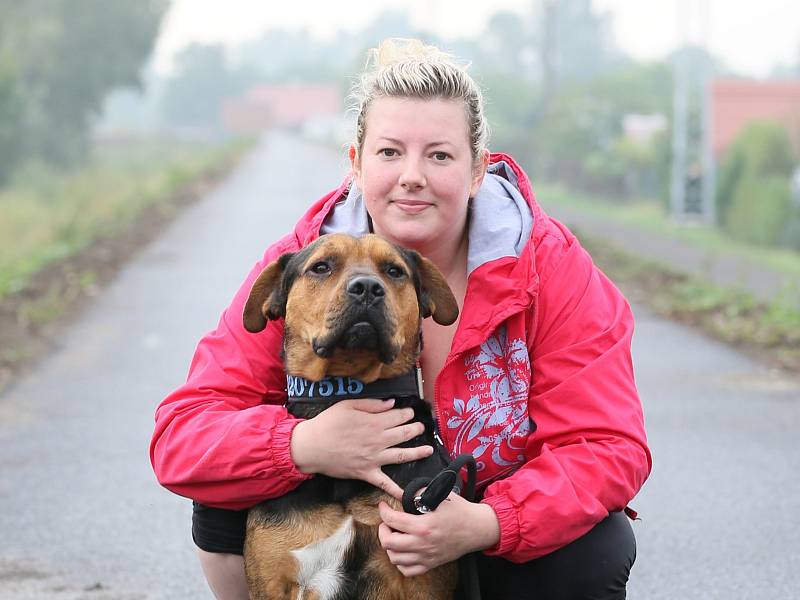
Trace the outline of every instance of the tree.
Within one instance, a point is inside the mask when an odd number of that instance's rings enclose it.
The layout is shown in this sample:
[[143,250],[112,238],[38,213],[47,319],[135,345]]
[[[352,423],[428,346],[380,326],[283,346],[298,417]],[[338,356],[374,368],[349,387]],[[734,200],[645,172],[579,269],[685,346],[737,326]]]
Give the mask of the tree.
[[21,126],[24,103],[15,85],[12,70],[0,61],[0,184],[8,176],[10,169],[18,159],[18,146],[23,134]]
[[190,44],[175,57],[176,66],[175,73],[165,84],[162,109],[165,125],[179,128],[218,129],[220,122],[220,109],[223,98],[229,94],[231,75],[228,69],[224,48],[219,45]]
[[531,80],[535,74],[533,59],[535,55],[534,44],[535,38],[530,30],[530,24],[518,13],[507,11],[501,11],[492,15],[480,40],[480,45],[482,50],[479,65],[483,70],[490,70],[494,73],[516,78]]
[[647,187],[654,190],[659,163],[663,158],[660,152],[661,139],[653,139],[647,147],[635,148],[622,139],[624,117],[630,113],[669,115],[672,81],[670,68],[664,62],[646,65],[622,65],[591,81],[564,85],[554,97],[547,117],[537,124],[532,133],[540,150],[533,155],[536,174],[594,191],[603,190],[617,194],[621,192],[641,193],[644,189],[639,184],[631,185],[635,181],[648,181]]
[[[614,48],[609,35],[610,20],[608,16],[595,12],[589,0],[545,0],[537,17],[537,42],[541,76],[540,94],[533,108],[531,123],[532,128],[537,131],[553,117],[553,112],[563,112],[557,105],[557,98],[565,87],[573,87],[593,80],[609,69],[612,65],[622,61],[622,55]],[[541,137],[535,135],[531,145],[532,156],[541,156],[548,151]]]
[[[0,167],[6,174],[15,161],[32,156],[57,164],[70,164],[84,156],[88,146],[90,120],[100,111],[105,94],[117,86],[138,86],[140,68],[151,52],[165,6],[164,0],[148,0],[136,2],[93,0],[30,0],[23,2],[0,0],[0,69],[6,96],[22,99],[24,107],[17,116],[20,136],[14,155],[3,154],[0,158]],[[8,127],[8,106],[0,107],[1,130]]]
[[791,214],[791,196],[790,181],[795,163],[788,134],[780,124],[769,122],[754,122],[746,127],[737,137],[726,155],[721,169],[717,197],[717,210],[724,228],[735,238],[762,244],[774,244],[781,241]]

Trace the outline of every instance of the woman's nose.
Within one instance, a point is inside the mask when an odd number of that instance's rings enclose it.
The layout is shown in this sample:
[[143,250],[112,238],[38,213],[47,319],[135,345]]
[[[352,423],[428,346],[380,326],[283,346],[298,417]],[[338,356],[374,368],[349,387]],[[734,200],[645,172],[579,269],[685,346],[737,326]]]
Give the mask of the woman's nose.
[[424,173],[418,160],[407,160],[401,173],[399,179],[399,183],[405,190],[416,190],[422,188],[426,185],[426,181]]

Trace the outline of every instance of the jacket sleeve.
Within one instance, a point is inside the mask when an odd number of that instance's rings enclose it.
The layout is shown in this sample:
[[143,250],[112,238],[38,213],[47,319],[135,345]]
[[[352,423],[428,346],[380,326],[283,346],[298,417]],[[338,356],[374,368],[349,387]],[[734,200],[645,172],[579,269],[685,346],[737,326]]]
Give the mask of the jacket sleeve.
[[169,490],[202,503],[223,508],[240,509],[249,507],[264,499],[283,495],[308,477],[297,470],[291,459],[289,448],[292,430],[299,420],[290,416],[282,406],[285,399],[285,378],[280,355],[282,339],[282,322],[269,322],[265,330],[257,334],[247,333],[242,324],[243,308],[254,280],[266,265],[290,247],[289,238],[285,238],[267,251],[263,260],[254,267],[222,316],[216,329],[201,339],[195,352],[186,383],[165,398],[155,412],[155,428],[150,447],[151,462],[158,481]]
[[554,223],[535,253],[541,277],[532,339],[528,341],[532,364],[533,379],[529,400],[529,414],[538,427],[527,443],[528,462],[510,477],[493,483],[486,490],[483,501],[492,506],[500,520],[501,536],[497,546],[484,552],[522,563],[549,553],[579,538],[612,511],[622,511],[642,486],[651,469],[651,457],[646,440],[641,403],[635,385],[630,349],[634,323],[630,307],[620,292],[595,265],[571,233]]

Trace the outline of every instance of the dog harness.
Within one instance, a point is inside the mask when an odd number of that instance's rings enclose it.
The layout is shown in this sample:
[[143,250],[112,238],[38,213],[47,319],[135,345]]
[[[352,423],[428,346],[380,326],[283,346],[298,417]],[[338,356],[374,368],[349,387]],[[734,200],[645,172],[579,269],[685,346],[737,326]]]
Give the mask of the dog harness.
[[423,399],[423,386],[421,369],[417,367],[398,377],[387,379],[379,379],[369,384],[365,384],[357,379],[347,376],[330,376],[317,381],[311,381],[301,377],[287,375],[287,404],[313,403],[321,405],[327,408],[342,400],[367,398],[384,399],[399,397],[415,396]]
[[[413,369],[395,378],[380,379],[368,384],[348,376],[331,376],[315,381],[287,374],[287,397],[286,406],[300,406],[302,413],[308,417],[313,417],[341,400],[366,398],[381,399],[414,397],[424,400],[422,370],[418,365]],[[463,496],[469,501],[474,501],[477,463],[471,454],[462,454],[452,460],[436,429],[434,420],[434,451],[440,455],[448,466],[433,478],[423,477],[415,478],[405,487],[402,499],[403,508],[407,513],[419,515],[435,510],[451,492],[461,493],[460,471],[467,468],[467,477]],[[481,600],[474,554],[468,554],[460,558],[461,567],[459,571],[464,589],[472,600]],[[426,488],[422,493],[418,493],[421,488]]]
[[[348,376],[330,376],[317,381],[312,381],[297,376],[287,375],[287,406],[302,406],[303,415],[315,416],[341,400],[366,398],[379,399],[414,397],[424,400],[421,367],[417,367],[395,378],[379,379],[367,384]],[[471,502],[474,498],[476,462],[470,454],[462,454],[453,461],[434,426],[434,450],[441,455],[449,465],[434,478],[416,478],[405,487],[402,503],[406,512],[419,515],[436,509],[452,490],[460,494],[461,488],[459,475],[462,468],[467,468],[467,483],[464,496]],[[423,487],[427,488],[420,496],[416,492]]]

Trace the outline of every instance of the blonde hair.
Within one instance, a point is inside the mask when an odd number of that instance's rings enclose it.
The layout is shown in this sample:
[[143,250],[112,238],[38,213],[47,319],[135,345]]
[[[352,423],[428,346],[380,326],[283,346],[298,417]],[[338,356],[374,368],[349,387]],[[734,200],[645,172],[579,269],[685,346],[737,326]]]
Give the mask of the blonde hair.
[[480,88],[466,71],[466,67],[458,64],[453,56],[415,39],[389,38],[380,43],[378,47],[370,50],[365,70],[355,82],[351,91],[352,110],[357,113],[356,134],[356,145],[359,157],[362,151],[366,129],[366,117],[370,105],[375,98],[381,97],[462,100],[465,107],[473,163],[479,164],[482,152],[488,144],[489,130],[483,109],[483,100]]

